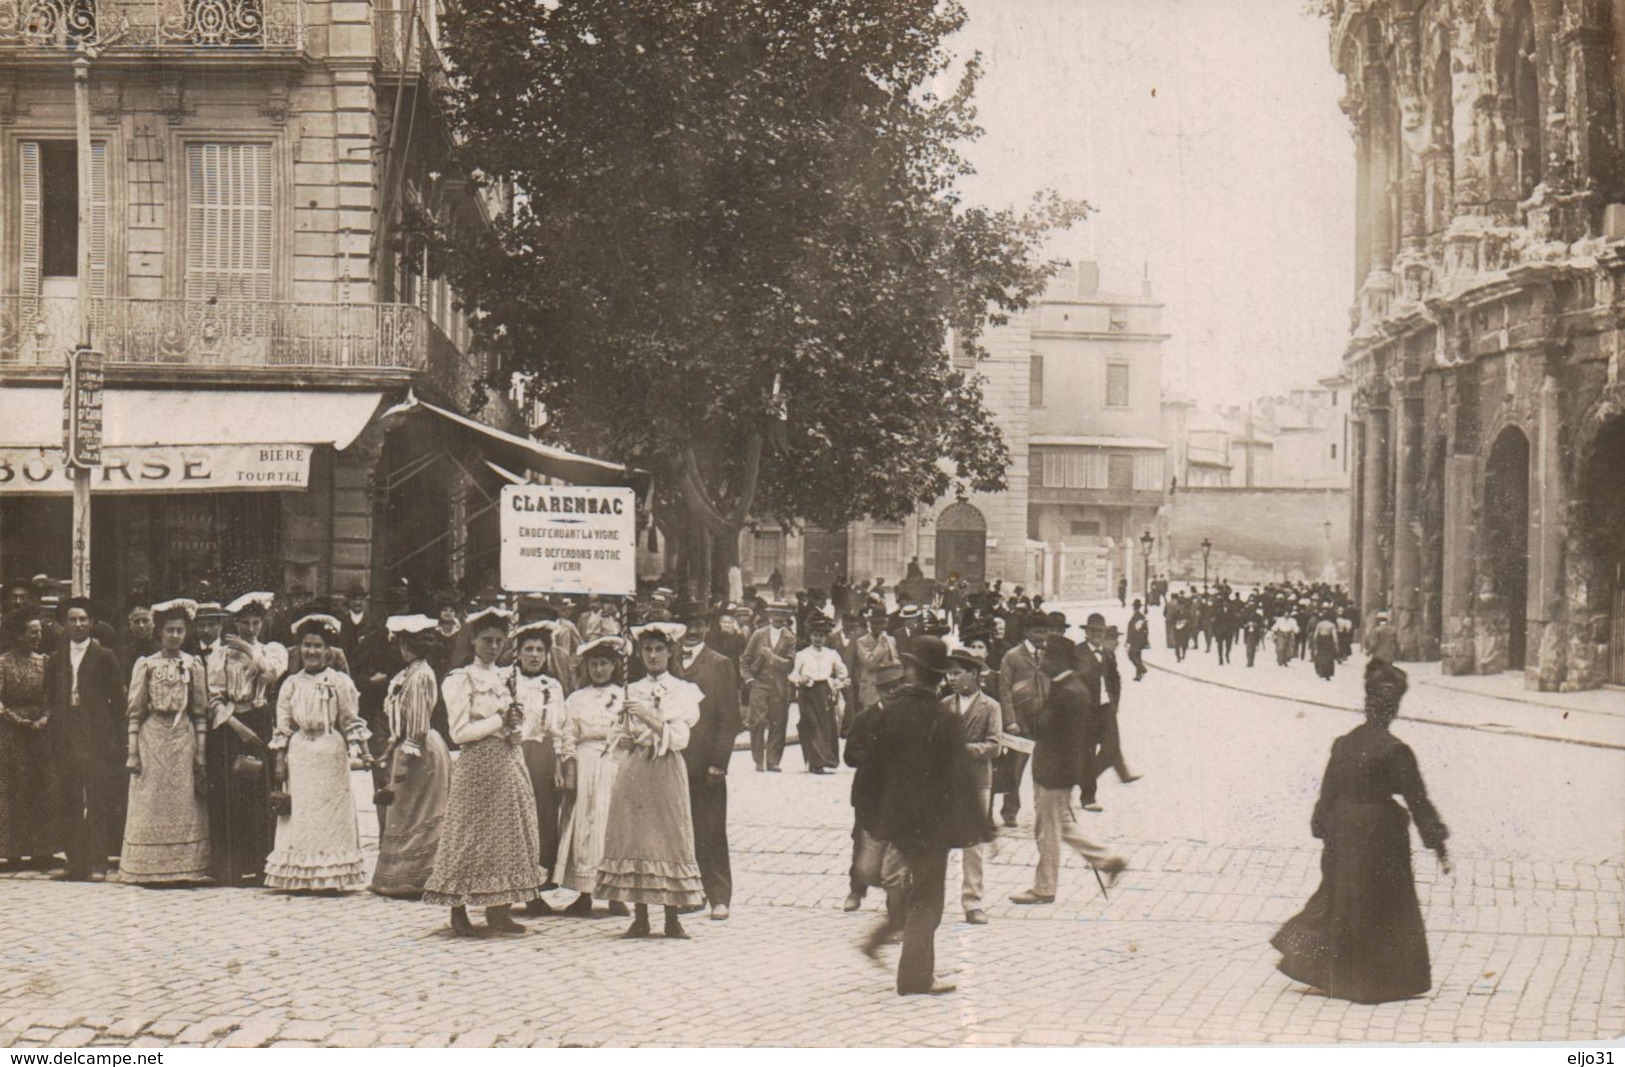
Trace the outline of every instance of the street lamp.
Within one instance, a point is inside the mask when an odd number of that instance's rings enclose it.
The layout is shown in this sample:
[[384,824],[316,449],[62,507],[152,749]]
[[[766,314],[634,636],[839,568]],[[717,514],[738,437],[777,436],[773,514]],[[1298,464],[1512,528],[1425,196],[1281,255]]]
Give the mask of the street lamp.
[[1208,574],[1209,558],[1213,544],[1209,538],[1204,537],[1201,544],[1203,559],[1203,587],[1205,592],[1208,585]]
[[1143,551],[1144,583],[1144,602],[1148,611],[1151,601],[1150,593],[1151,581],[1151,551],[1154,539],[1147,528],[1140,539]]

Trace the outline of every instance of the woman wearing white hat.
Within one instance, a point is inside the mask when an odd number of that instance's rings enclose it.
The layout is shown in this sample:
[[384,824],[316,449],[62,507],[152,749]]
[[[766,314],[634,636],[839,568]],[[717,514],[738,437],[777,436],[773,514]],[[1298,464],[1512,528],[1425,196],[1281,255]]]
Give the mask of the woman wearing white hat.
[[[620,675],[626,648],[625,638],[611,634],[592,639],[577,649],[587,684],[569,695],[565,702],[559,754],[562,762],[565,792],[574,789],[575,801],[562,830],[554,877],[561,885],[580,894],[564,914],[580,917],[590,917],[617,768],[615,749],[608,743],[624,708],[625,692]],[[611,902],[611,914],[626,914],[625,904]]]
[[677,623],[655,622],[631,629],[647,674],[627,686],[626,700],[610,742],[625,753],[616,775],[595,896],[635,905],[636,916],[623,937],[638,938],[650,936],[648,905],[664,905],[666,938],[688,939],[678,917],[681,908],[702,906],[705,898],[695,851],[686,766],[681,755],[699,718],[703,694],[696,685],[668,673],[687,627]]
[[452,930],[463,937],[475,934],[466,908],[484,907],[487,928],[494,933],[523,933],[525,928],[510,917],[510,907],[539,897],[546,879],[538,863],[539,841],[534,793],[519,748],[523,709],[515,698],[510,672],[495,665],[505,643],[512,614],[502,608],[490,608],[469,616],[465,629],[472,638],[473,662],[448,674],[442,685],[453,740],[462,747],[452,778],[446,817],[434,865],[422,899],[426,903],[450,908]]
[[385,897],[420,898],[431,873],[439,844],[452,771],[451,757],[444,739],[430,724],[439,696],[439,687],[428,658],[435,649],[437,620],[424,615],[390,617],[384,626],[395,642],[405,667],[390,680],[384,702],[384,713],[389,726],[389,745],[383,758],[388,770],[387,783],[374,800],[388,809],[379,845],[379,855],[370,890]]
[[128,697],[128,756],[126,766],[131,776],[125,833],[120,863],[120,881],[141,884],[198,882],[209,876],[210,849],[207,808],[203,797],[205,777],[205,740],[208,727],[208,698],[203,663],[182,649],[197,604],[189,600],[173,600],[154,606],[154,616],[161,642],[160,651],[136,662]]
[[341,634],[341,623],[331,616],[319,614],[302,617],[294,626],[301,669],[284,679],[277,698],[276,730],[269,748],[277,753],[277,779],[285,783],[291,809],[278,820],[276,846],[267,861],[265,883],[268,888],[301,891],[343,890],[364,882],[364,868],[349,772],[352,761],[364,761],[368,731],[358,712],[359,694],[350,677],[329,665],[329,652]]

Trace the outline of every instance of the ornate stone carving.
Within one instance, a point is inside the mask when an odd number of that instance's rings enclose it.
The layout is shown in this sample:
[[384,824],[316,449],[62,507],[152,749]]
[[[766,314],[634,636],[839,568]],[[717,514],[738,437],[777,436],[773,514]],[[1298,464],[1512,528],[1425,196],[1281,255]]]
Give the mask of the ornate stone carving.
[[186,116],[192,113],[195,108],[187,101],[183,76],[177,71],[166,71],[161,75],[158,90],[158,103],[159,109],[172,125],[180,124]]

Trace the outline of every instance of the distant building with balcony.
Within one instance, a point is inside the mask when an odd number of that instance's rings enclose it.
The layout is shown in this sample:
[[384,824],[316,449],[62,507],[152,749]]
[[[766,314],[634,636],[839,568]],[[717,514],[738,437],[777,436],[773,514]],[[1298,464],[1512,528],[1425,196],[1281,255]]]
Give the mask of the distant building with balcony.
[[[450,169],[435,0],[395,8],[343,0],[0,0],[0,532],[0,573],[68,573],[70,485],[61,468],[62,368],[77,337],[78,164],[72,63],[77,45],[91,45],[90,306],[93,346],[107,354],[106,465],[94,475],[92,590],[111,599],[143,584],[156,594],[303,587],[318,595],[360,584],[423,593],[454,583],[470,591],[496,582],[496,466],[527,467],[528,441],[499,432],[525,429],[508,397],[483,385],[499,372],[472,348],[464,313],[427,252],[403,238],[407,211],[456,227],[487,226],[492,204]],[[408,396],[424,402],[387,415]]]
[[1167,447],[1160,438],[1162,308],[1146,283],[1139,294],[1103,292],[1096,263],[1070,266],[1030,308],[987,330],[981,341],[987,355],[978,362],[954,342],[946,356],[982,379],[984,398],[1013,458],[1005,491],[937,500],[898,523],[857,522],[840,531],[786,531],[768,524],[742,534],[741,559],[745,582],[762,584],[776,567],[790,588],[825,586],[837,574],[896,583],[915,559],[927,579],[1003,582],[1006,593],[1018,586],[1053,599],[1084,599],[1112,595],[1121,575],[1138,589],[1144,577],[1139,536],[1152,525],[1164,498],[1164,457]]

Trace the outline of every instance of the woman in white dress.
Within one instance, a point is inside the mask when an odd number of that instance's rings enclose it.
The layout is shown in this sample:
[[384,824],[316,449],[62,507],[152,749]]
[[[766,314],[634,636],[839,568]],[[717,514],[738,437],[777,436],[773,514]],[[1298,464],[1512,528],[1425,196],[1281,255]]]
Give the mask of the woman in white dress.
[[[583,644],[577,651],[588,683],[566,698],[560,748],[565,792],[574,791],[575,803],[562,831],[555,876],[562,887],[578,891],[578,898],[564,910],[567,916],[590,917],[617,766],[615,751],[608,743],[624,704],[624,690],[620,677],[627,643],[617,635],[602,635]],[[628,914],[625,903],[611,901],[610,914]]]
[[668,673],[687,627],[677,623],[655,622],[632,628],[646,674],[626,687],[626,699],[609,744],[625,753],[616,774],[595,896],[635,905],[635,917],[623,938],[650,937],[649,905],[664,906],[666,938],[688,939],[678,917],[682,908],[702,906],[705,898],[696,856],[686,766],[681,754],[687,745],[691,728],[699,721],[703,692],[694,684]]
[[368,731],[358,712],[359,693],[348,676],[329,666],[329,650],[340,634],[339,620],[327,615],[310,615],[294,625],[301,670],[284,679],[277,698],[276,730],[269,746],[276,755],[276,777],[285,784],[292,810],[278,819],[275,847],[266,863],[265,886],[274,889],[302,891],[345,890],[366,881],[349,771],[352,761],[365,762]]

